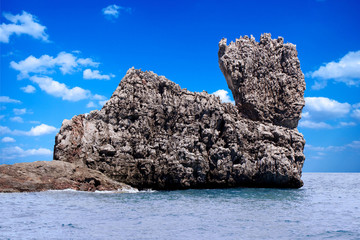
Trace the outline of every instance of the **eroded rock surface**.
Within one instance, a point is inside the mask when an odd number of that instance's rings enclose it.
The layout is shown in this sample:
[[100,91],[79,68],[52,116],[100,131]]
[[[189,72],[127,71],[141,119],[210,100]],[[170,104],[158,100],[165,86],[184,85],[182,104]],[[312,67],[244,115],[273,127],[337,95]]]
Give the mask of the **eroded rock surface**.
[[303,74],[300,68],[300,63],[297,55],[296,46],[290,43],[284,44],[283,38],[271,39],[271,34],[263,34],[257,43],[253,37],[241,37],[227,46],[226,39],[221,40],[219,44],[219,63],[222,71],[233,94],[236,104],[243,116],[256,121],[269,122],[273,124],[290,128],[296,128],[301,117],[301,111],[305,104],[304,97],[305,83]]
[[302,135],[296,130],[266,122],[258,122],[242,116],[237,107],[229,103],[221,103],[220,99],[205,92],[199,93],[190,92],[167,79],[152,72],[130,69],[122,80],[110,99],[100,111],[93,111],[87,115],[79,115],[70,120],[65,120],[57,136],[54,151],[54,159],[79,164],[101,172],[113,179],[138,188],[169,189],[231,187],[242,186],[271,187],[302,187],[301,172],[304,161],[303,149],[305,142]]
[[56,190],[71,189],[83,191],[93,191],[98,190],[102,191],[107,190],[111,190],[118,191],[131,189],[131,187],[125,184],[119,183],[109,178],[100,172],[66,162],[60,161],[37,161],[39,162],[23,163],[19,163],[12,165],[0,165],[0,192],[30,192],[50,190]]

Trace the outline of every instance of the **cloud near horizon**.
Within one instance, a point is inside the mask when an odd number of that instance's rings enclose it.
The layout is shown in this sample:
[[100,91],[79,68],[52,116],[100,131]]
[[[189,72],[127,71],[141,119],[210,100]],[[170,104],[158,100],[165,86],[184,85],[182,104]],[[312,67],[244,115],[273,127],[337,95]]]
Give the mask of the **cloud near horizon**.
[[14,15],[10,13],[3,13],[3,15],[10,23],[7,24],[3,22],[0,26],[0,42],[5,43],[9,43],[11,35],[23,35],[23,34],[32,36],[33,38],[43,40],[41,41],[48,42],[49,35],[45,33],[46,27],[40,24],[37,18],[31,14],[23,10],[21,14]]
[[349,52],[337,62],[334,61],[327,63],[323,66],[322,66],[317,70],[313,72],[307,73],[313,78],[317,79],[311,89],[318,90],[324,88],[327,84],[328,80],[332,79],[338,82],[342,82],[349,86],[360,86],[360,50],[353,52]]
[[359,150],[360,150],[360,141],[356,140],[355,140],[350,143],[340,146],[329,146],[323,147],[319,146],[315,146],[308,144],[305,145],[305,148],[309,150],[325,152],[330,151],[343,151],[350,148],[350,149]]
[[3,159],[12,159],[21,157],[25,157],[37,155],[52,155],[52,151],[49,149],[43,148],[33,149],[29,149],[25,150],[18,146],[13,146],[15,147],[10,147],[1,149],[0,152],[0,157]]
[[[305,97],[306,104],[303,110],[302,114],[302,118],[299,123],[299,127],[317,129],[328,129],[346,127],[356,126],[358,124],[348,119],[352,117],[352,118],[356,119],[356,116],[353,114],[358,111],[356,109],[352,111],[352,114],[350,114],[353,107],[350,103],[341,103],[335,100],[324,97]],[[336,123],[336,125],[331,125],[325,121],[335,121],[339,120],[340,118],[342,121]]]
[[345,116],[349,113],[351,109],[351,105],[348,103],[341,103],[335,100],[324,97],[305,97],[305,102],[306,102],[304,110],[303,109],[304,114],[304,118],[310,118],[318,120],[324,120],[344,117]]

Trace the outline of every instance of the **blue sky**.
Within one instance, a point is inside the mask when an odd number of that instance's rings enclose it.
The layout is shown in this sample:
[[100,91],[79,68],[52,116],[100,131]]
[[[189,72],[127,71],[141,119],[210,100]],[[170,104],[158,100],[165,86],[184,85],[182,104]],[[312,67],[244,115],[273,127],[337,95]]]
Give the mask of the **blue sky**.
[[1,50],[0,115],[0,164],[51,159],[55,136],[63,120],[101,107],[110,96],[128,69],[132,66],[157,73],[192,91],[216,92],[225,101],[233,100],[218,65],[217,53],[219,40],[224,37],[231,41],[240,36],[253,35],[258,41],[261,33],[270,32],[274,38],[281,36],[288,42],[296,44],[307,87],[305,94],[306,102],[299,128],[307,141],[304,171],[360,171],[360,30],[360,1],[306,0],[290,1],[101,1],[35,0],[31,1],[1,0],[0,46]]

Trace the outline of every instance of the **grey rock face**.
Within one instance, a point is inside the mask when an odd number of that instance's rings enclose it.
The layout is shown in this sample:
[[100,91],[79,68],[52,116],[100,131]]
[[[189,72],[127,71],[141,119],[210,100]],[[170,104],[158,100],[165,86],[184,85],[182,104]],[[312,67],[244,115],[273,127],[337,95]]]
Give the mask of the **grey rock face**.
[[304,161],[303,149],[305,142],[302,135],[295,129],[275,125],[266,121],[260,122],[244,117],[237,107],[229,103],[222,103],[218,97],[205,93],[189,92],[162,76],[139,70],[129,69],[110,99],[100,111],[93,111],[87,115],[78,115],[69,120],[65,120],[56,138],[54,149],[54,159],[79,164],[101,172],[114,180],[128,184],[138,188],[167,189],[204,188],[247,186],[262,187],[286,187],[297,188],[302,186],[301,172]]
[[131,189],[131,187],[125,184],[114,181],[101,173],[82,166],[77,166],[68,162],[58,161],[37,161],[39,162],[23,163],[19,163],[12,165],[0,165],[0,192],[29,192],[51,190],[56,190],[71,189],[84,191],[107,190],[114,190],[118,191]]
[[263,34],[257,43],[253,37],[242,37],[227,45],[226,39],[221,40],[219,44],[219,63],[222,71],[233,94],[236,104],[243,116],[256,121],[267,122],[290,128],[296,128],[301,117],[301,111],[305,104],[304,97],[305,83],[303,74],[300,68],[300,63],[298,59],[295,45],[288,43],[284,44],[283,38],[271,39],[271,34]]

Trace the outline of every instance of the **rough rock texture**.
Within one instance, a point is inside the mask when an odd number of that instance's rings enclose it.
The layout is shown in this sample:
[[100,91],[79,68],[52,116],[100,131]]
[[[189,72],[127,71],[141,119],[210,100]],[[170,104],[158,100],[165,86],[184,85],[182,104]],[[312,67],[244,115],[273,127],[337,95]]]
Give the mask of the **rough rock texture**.
[[271,34],[263,34],[257,43],[253,37],[242,37],[227,45],[225,39],[221,40],[219,44],[219,61],[220,67],[234,96],[235,102],[243,116],[253,120],[272,123],[276,125],[283,126],[290,128],[296,128],[301,117],[301,112],[305,102],[303,97],[305,88],[304,76],[300,68],[300,63],[297,56],[296,46],[290,43],[284,44],[283,38],[271,39]]
[[69,163],[61,161],[52,161],[48,162],[42,161],[44,162],[20,163],[12,165],[0,165],[0,192],[29,192],[51,190],[71,189],[84,191],[107,190],[124,190],[131,189],[131,187],[125,184],[119,183],[107,177],[103,174],[97,171],[82,167]]
[[[304,161],[303,149],[305,142],[302,135],[295,129],[275,125],[266,121],[260,122],[244,117],[237,107],[229,103],[221,103],[220,99],[205,92],[199,93],[190,92],[165,78],[152,72],[130,69],[122,80],[110,99],[100,111],[93,111],[87,115],[79,115],[64,121],[55,141],[54,152],[54,159],[79,164],[100,171],[114,180],[128,184],[138,188],[169,189],[231,187],[242,186],[269,187],[286,187],[297,188],[302,186],[301,172]],[[302,81],[300,86],[290,85],[295,88],[302,88]]]

